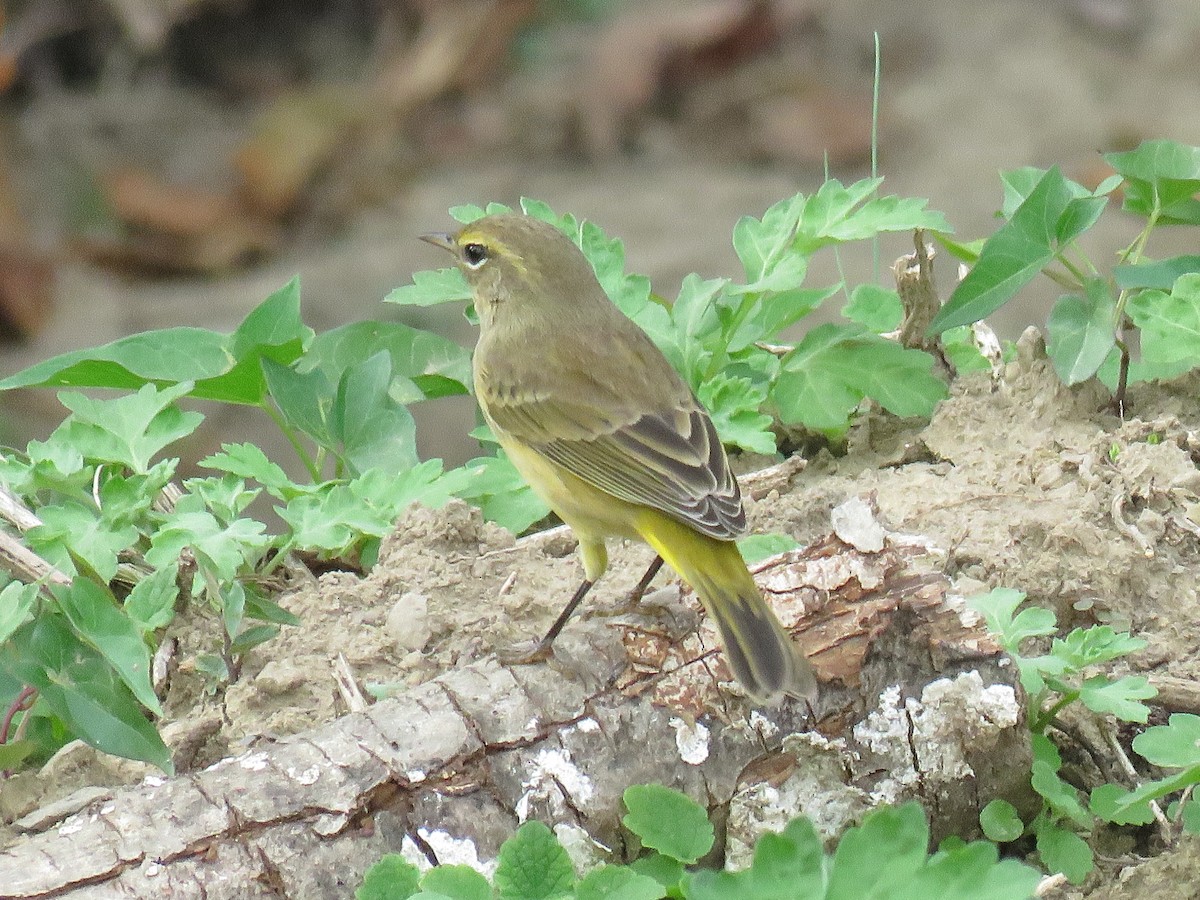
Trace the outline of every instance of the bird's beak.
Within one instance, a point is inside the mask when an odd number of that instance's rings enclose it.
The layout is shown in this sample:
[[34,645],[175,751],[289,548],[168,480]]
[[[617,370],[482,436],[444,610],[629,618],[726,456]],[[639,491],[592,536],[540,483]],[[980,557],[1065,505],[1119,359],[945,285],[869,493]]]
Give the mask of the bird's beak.
[[420,239],[435,246],[439,247],[450,252],[456,252],[456,247],[453,235],[443,232],[433,232],[420,235]]

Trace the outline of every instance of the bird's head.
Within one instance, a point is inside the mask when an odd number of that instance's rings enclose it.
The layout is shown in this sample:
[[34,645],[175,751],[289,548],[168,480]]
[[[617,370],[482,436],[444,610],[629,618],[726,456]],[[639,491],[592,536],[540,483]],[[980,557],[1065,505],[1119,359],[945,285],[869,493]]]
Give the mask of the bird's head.
[[450,251],[472,290],[482,325],[486,328],[499,316],[508,315],[503,307],[510,304],[519,306],[522,312],[544,311],[550,308],[581,303],[597,295],[604,297],[589,262],[575,244],[555,226],[530,216],[507,213],[487,216],[466,225],[457,232],[424,234],[421,239]]

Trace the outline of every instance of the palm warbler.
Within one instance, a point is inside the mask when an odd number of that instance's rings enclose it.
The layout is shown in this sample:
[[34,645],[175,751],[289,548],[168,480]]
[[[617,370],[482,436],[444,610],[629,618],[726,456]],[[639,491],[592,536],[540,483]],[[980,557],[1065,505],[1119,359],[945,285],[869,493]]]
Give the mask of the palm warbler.
[[747,528],[740,491],[709,415],[653,342],[609,300],[582,251],[554,226],[528,216],[504,213],[479,219],[453,234],[428,234],[422,238],[453,253],[473,292],[481,330],[474,358],[474,385],[478,402],[497,440],[530,485],[577,536],[586,578],[531,658],[544,658],[565,621],[607,565],[606,538],[639,538],[660,555],[643,581],[644,586],[664,559],[695,591],[719,629],[733,673],[752,698],[768,702],[782,693],[814,699],[817,685],[810,668],[763,599],[734,542]]

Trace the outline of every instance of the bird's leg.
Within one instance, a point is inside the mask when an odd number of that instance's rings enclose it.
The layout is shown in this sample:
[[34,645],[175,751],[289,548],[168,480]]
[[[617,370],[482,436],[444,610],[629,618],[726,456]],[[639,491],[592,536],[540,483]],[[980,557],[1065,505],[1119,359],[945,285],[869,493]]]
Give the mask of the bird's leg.
[[604,617],[628,615],[639,609],[642,599],[654,578],[662,567],[664,562],[661,556],[656,555],[637,585],[629,592],[624,602],[612,609],[601,612],[595,612],[594,615]]
[[637,585],[632,589],[627,598],[626,605],[629,610],[636,607],[646,592],[649,586],[664,564],[664,560],[660,555],[656,555]]
[[553,643],[578,605],[584,598],[593,585],[595,581],[584,579],[568,603],[551,626],[543,638],[530,649],[527,643],[498,652],[498,656],[503,663],[521,665],[545,661],[550,657]]

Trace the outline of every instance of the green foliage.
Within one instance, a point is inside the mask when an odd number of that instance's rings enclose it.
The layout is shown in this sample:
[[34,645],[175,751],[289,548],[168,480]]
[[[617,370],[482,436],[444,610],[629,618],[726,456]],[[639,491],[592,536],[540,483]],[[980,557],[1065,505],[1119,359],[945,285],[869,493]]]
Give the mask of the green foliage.
[[711,849],[714,839],[714,832],[705,810],[685,795],[660,785],[631,786],[624,792],[623,799],[628,812],[622,821],[625,827],[639,836],[644,846],[687,864],[694,863]]
[[[522,211],[557,226],[580,246],[612,301],[649,333],[709,409],[724,441],[753,452],[772,453],[776,448],[771,412],[788,425],[798,425],[836,437],[845,432],[863,400],[870,398],[898,416],[927,416],[946,394],[946,384],[932,373],[932,359],[922,351],[906,350],[876,333],[893,326],[899,298],[869,288],[858,289],[846,311],[852,321],[821,326],[795,346],[779,344],[780,333],[812,312],[843,286],[804,287],[811,256],[821,249],[890,232],[920,228],[949,233],[951,227],[940,214],[924,210],[925,201],[875,196],[882,180],[865,179],[847,187],[832,179],[811,195],[800,194],[771,206],[761,218],[743,217],[734,228],[733,244],[744,271],[744,281],[689,275],[669,306],[653,295],[646,277],[624,273],[624,246],[592,224],[556,214],[542,202],[523,199]],[[441,290],[446,301],[460,300],[467,286],[455,268],[414,275],[414,283],[391,293],[389,301],[423,305],[437,302]],[[486,207],[457,207],[450,213],[462,223],[510,209],[498,203]]]
[[[929,832],[923,811],[916,803],[869,812],[859,827],[847,829],[833,855],[826,855],[820,837],[807,819],[794,819],[780,834],[765,833],[755,845],[751,865],[743,871],[685,870],[713,847],[713,831],[703,808],[686,796],[657,784],[627,788],[624,797],[628,812],[623,821],[646,848],[659,847],[627,865],[603,864],[577,878],[567,855],[548,827],[528,821],[501,847],[493,892],[500,900],[548,900],[553,897],[580,900],[659,900],[670,896],[695,900],[776,900],[783,897],[810,900],[926,900],[930,897],[953,897],[957,900],[1028,900],[1040,876],[1038,872],[1013,860],[1000,861],[994,844],[975,842],[928,854]],[[421,875],[416,867],[393,855],[385,857],[367,872],[356,900],[403,900],[410,897],[448,897],[452,900],[483,900],[494,895],[484,878],[459,867],[436,867]]]
[[[1129,361],[1128,380],[1174,377],[1200,365],[1200,256],[1188,255],[1154,260],[1148,251],[1152,234],[1160,225],[1200,225],[1200,202],[1194,198],[1200,186],[1200,148],[1159,140],[1146,142],[1132,151],[1105,155],[1116,174],[1091,191],[1063,176],[1059,170],[1022,169],[1004,174],[1003,225],[977,249],[943,240],[948,250],[974,265],[932,322],[931,333],[980,320],[1002,306],[1039,274],[1046,274],[1066,290],[1052,308],[1047,322],[1048,352],[1058,374],[1066,384],[1075,384],[1097,375],[1120,396],[1125,390],[1120,360]],[[1119,263],[1108,272],[1097,269],[1080,249],[1079,240],[1100,218],[1117,187],[1123,189],[1123,210],[1144,219],[1142,228],[1119,255]],[[1140,358],[1134,358],[1126,334],[1137,329]]]
[[[1084,837],[1097,827],[1097,820],[1118,825],[1146,824],[1154,820],[1150,802],[1168,796],[1200,782],[1200,716],[1173,714],[1167,725],[1150,727],[1133,739],[1133,747],[1149,764],[1179,771],[1130,790],[1115,784],[1096,785],[1088,798],[1061,776],[1062,760],[1057,748],[1047,735],[1065,706],[1078,701],[1095,714],[1143,724],[1148,721],[1149,707],[1143,702],[1157,695],[1143,676],[1111,677],[1104,673],[1088,674],[1094,667],[1109,663],[1146,647],[1145,641],[1100,625],[1074,629],[1063,638],[1052,638],[1047,654],[1025,656],[1026,642],[1056,633],[1056,618],[1051,611],[1037,607],[1020,608],[1026,595],[1012,589],[998,588],[968,601],[984,617],[990,630],[1018,664],[1022,684],[1028,694],[1033,754],[1031,785],[1042,800],[1042,809],[1026,824],[1008,802],[993,799],[982,812],[979,820],[986,836],[995,841],[1013,841],[1025,834],[1033,834],[1042,863],[1051,871],[1062,872],[1077,884],[1093,869],[1092,851]],[[1189,797],[1176,805],[1171,817],[1188,829],[1197,817]]]

